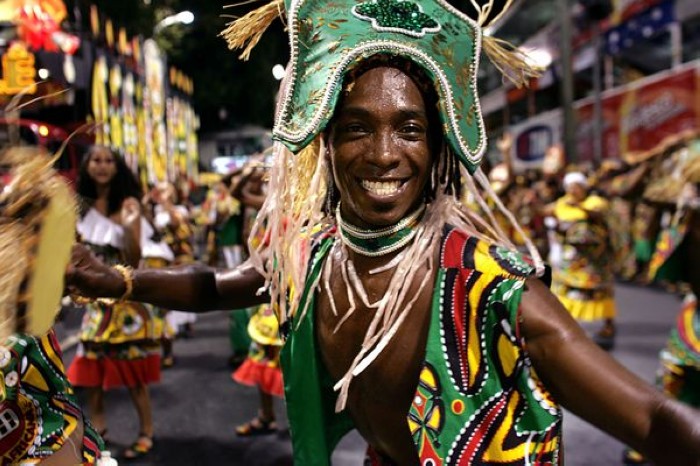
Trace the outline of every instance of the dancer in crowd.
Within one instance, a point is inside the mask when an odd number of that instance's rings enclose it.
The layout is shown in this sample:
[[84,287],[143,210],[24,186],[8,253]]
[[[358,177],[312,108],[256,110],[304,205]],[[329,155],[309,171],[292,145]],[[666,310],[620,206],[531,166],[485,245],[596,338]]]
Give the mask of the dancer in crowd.
[[[226,225],[222,230],[228,230],[228,245],[224,247],[225,264],[227,268],[232,268],[241,264],[246,256],[244,233],[244,224],[247,209],[237,191],[240,190],[240,186],[246,182],[250,171],[242,167],[227,175],[224,179],[236,208],[225,221]],[[253,309],[236,309],[229,311],[229,341],[231,349],[231,353],[228,359],[228,365],[233,369],[238,368],[248,356],[252,341],[248,332],[248,325],[250,317],[254,311]]]
[[[652,279],[658,279],[660,274],[674,256],[684,258],[676,264],[681,265],[671,276],[679,280],[679,284],[687,284],[690,288],[684,299],[669,336],[666,346],[660,353],[660,365],[657,377],[657,385],[667,395],[696,408],[700,408],[700,326],[700,314],[698,310],[698,296],[700,296],[700,270],[696,265],[700,259],[700,195],[698,191],[700,184],[700,154],[696,154],[694,159],[689,157],[675,166],[676,174],[668,174],[659,181],[673,184],[672,192],[656,190],[647,193],[647,200],[673,210],[675,230],[671,239],[662,233],[659,248],[655,251],[651,266]],[[623,455],[623,462],[628,465],[650,464],[649,459],[634,449],[626,449]],[[670,274],[662,274],[660,278],[666,278]],[[673,199],[674,207],[668,204]]]
[[[261,155],[251,156],[251,160],[231,177],[231,194],[238,203],[239,207],[235,220],[237,226],[238,238],[234,250],[233,261],[227,261],[227,267],[231,268],[239,265],[248,254],[244,238],[248,239],[258,212],[265,200],[264,187],[265,171],[260,159]],[[256,346],[250,335],[249,328],[250,317],[257,311],[254,309],[236,309],[229,312],[229,335],[232,353],[229,359],[229,364],[232,368],[236,368],[250,356],[251,343]],[[263,239],[265,229],[260,229],[255,238],[251,239],[253,248],[257,246]],[[263,309],[259,307],[258,312]]]
[[[120,296],[128,291],[134,298],[173,307],[205,309],[240,308],[269,300],[280,319],[285,342],[281,356],[295,464],[326,465],[338,440],[354,426],[367,439],[373,464],[557,464],[560,460],[561,412],[558,403],[665,464],[694,465],[700,458],[700,421],[697,412],[659,394],[593,344],[537,276],[544,268],[533,245],[529,246],[535,265],[507,247],[485,220],[462,208],[458,200],[462,165],[467,169],[466,186],[480,197],[474,182],[488,190],[488,181],[478,166],[485,142],[474,82],[481,47],[502,66],[509,66],[526,81],[525,63],[502,48],[501,42],[481,34],[488,12],[474,22],[442,0],[414,2],[393,0],[369,2],[319,1],[292,2],[288,21],[292,50],[274,134],[279,139],[267,197],[255,227],[265,226],[269,240],[251,251],[251,261],[229,272],[197,267],[174,270],[135,270],[128,280],[78,247],[68,276],[72,288],[89,296]],[[250,38],[251,26],[281,11],[283,2],[275,1],[234,24],[228,34],[235,45]]]
[[554,274],[553,291],[573,317],[582,321],[604,321],[603,327],[595,334],[595,339],[605,350],[614,347],[616,311],[614,297],[614,279],[612,271],[612,251],[608,221],[608,202],[601,197],[589,193],[589,186],[586,176],[580,172],[575,172],[565,175],[563,183],[566,194],[556,202],[551,213],[556,220],[557,241],[561,246],[561,256]]
[[[247,357],[233,374],[233,379],[240,383],[258,387],[260,399],[260,408],[257,416],[236,428],[236,433],[240,436],[249,436],[275,432],[277,428],[273,397],[283,397],[283,384],[279,356],[279,352],[283,342],[280,338],[277,318],[269,304],[265,304],[253,310],[252,317],[248,317],[248,310],[242,309],[231,311],[232,324],[242,326],[245,318],[247,338],[251,341]],[[232,195],[241,202],[247,223],[244,228],[249,235],[256,215],[265,202],[265,182],[266,171],[259,161],[255,160],[242,170],[240,179],[232,187]],[[264,239],[266,229],[260,228],[257,235],[251,239],[251,247],[257,248]]]
[[225,178],[214,183],[208,193],[203,209],[207,219],[209,230],[207,241],[209,254],[209,264],[213,266],[227,267],[231,264],[240,263],[241,241],[241,206],[237,199],[231,196],[230,189],[231,178]]
[[[648,173],[648,164],[642,164],[631,166],[619,161],[614,163],[610,162],[601,166],[598,173],[597,191],[611,203],[610,214],[611,243],[614,251],[614,264],[613,271],[616,276],[624,280],[632,280],[637,276],[639,259],[648,261],[651,255],[649,242],[643,242],[644,230],[649,228],[649,223],[644,221],[639,222],[636,218],[635,213],[639,208],[645,181]],[[640,250],[638,254],[635,242],[638,237],[640,241]]]
[[284,393],[282,374],[280,366],[279,353],[283,342],[280,337],[277,318],[269,304],[265,304],[258,307],[248,323],[248,334],[252,341],[249,351],[248,356],[236,370],[232,376],[236,382],[258,388],[260,403],[258,414],[248,422],[236,427],[237,436],[250,436],[277,432],[276,416],[274,409],[274,397],[283,397]]
[[104,444],[81,410],[71,385],[66,378],[60,347],[51,325],[60,307],[60,299],[63,292],[63,274],[68,263],[75,234],[76,205],[69,188],[52,167],[51,157],[40,149],[32,147],[12,147],[0,153],[0,258],[6,266],[0,277],[0,400],[0,464],[71,466],[98,464]]
[[[176,265],[190,264],[195,261],[192,243],[193,234],[189,219],[189,211],[185,205],[180,202],[180,197],[173,184],[166,182],[162,182],[157,185],[154,192],[153,219],[153,224],[162,240],[172,253],[171,264]],[[174,364],[173,341],[179,335],[193,336],[193,326],[196,321],[196,313],[173,310],[165,312],[165,319],[162,344],[163,348],[162,367],[167,368]]]
[[[153,420],[148,385],[160,381],[160,340],[163,323],[156,318],[153,306],[119,298],[116,302],[104,300],[86,303],[78,351],[67,372],[73,385],[86,388],[90,416],[99,432],[106,433],[104,391],[127,386],[139,418],[139,430],[136,440],[123,452],[123,456],[130,459],[145,455],[153,446]],[[140,204],[141,194],[137,180],[122,159],[103,146],[93,146],[86,156],[80,170],[77,188],[83,206],[77,228],[81,241],[105,262],[116,265],[124,277],[130,276],[131,268],[138,267],[142,257],[142,248],[145,221],[142,217]]]
[[[143,204],[143,216],[141,226],[141,266],[151,268],[163,268],[174,264],[175,256],[165,239],[156,229],[153,223],[153,209]],[[168,316],[171,312],[167,309],[156,307],[153,312],[155,333],[160,335],[160,341],[162,354],[160,367],[169,368],[174,364],[173,347],[177,327],[170,324]]]

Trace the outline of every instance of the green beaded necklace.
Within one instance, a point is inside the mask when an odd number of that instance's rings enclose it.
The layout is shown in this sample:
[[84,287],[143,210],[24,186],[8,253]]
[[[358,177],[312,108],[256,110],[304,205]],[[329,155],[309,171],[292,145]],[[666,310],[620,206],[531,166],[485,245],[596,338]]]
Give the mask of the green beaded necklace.
[[377,257],[389,254],[404,247],[413,239],[416,234],[425,209],[425,205],[420,206],[417,210],[410,214],[394,225],[375,230],[371,229],[361,229],[345,221],[340,214],[340,202],[336,208],[336,217],[340,241],[350,249],[359,254],[370,257]]

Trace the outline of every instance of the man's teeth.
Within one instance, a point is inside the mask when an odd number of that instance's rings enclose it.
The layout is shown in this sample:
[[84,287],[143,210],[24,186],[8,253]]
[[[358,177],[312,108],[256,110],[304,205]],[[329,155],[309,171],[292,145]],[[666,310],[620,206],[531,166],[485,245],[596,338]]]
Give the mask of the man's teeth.
[[396,193],[399,189],[401,185],[401,181],[388,181],[384,182],[376,181],[362,180],[362,187],[367,190],[374,194],[383,196],[392,194]]

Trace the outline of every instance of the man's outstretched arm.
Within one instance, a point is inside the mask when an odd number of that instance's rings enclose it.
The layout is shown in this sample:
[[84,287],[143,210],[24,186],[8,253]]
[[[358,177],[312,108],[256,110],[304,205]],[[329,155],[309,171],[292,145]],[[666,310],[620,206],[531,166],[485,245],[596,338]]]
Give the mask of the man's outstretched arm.
[[700,465],[700,412],[667,397],[626,369],[589,339],[581,328],[544,284],[536,279],[530,279],[522,301],[522,329],[528,351],[537,373],[558,402],[567,409],[646,455],[659,465]]
[[[265,303],[270,299],[266,292],[258,296],[257,291],[264,285],[264,278],[247,262],[234,269],[221,271],[201,265],[191,265],[159,269],[137,269],[133,271],[133,290],[129,300],[150,303],[167,309],[200,312],[214,310],[238,309]],[[66,285],[69,291],[83,296],[117,298],[123,296],[126,288],[124,277],[116,270],[103,264],[85,246],[76,245],[73,250],[71,262],[66,274]]]

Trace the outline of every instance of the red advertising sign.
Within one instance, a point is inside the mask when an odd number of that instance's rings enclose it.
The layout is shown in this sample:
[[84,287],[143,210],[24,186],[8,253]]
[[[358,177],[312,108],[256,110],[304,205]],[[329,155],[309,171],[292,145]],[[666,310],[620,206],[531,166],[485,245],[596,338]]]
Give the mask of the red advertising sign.
[[[604,99],[602,103],[602,136],[603,158],[619,158],[619,137],[620,133],[619,116],[619,111],[621,96],[618,94]],[[594,123],[594,110],[592,102],[577,108],[576,125],[577,154],[580,161],[593,161],[595,132]]]
[[[666,138],[687,130],[699,129],[700,125],[700,91],[698,87],[699,78],[696,69],[692,68],[641,85],[623,89],[603,98],[602,104],[603,116],[603,158],[618,158],[626,154],[650,150],[659,144]],[[593,104],[589,102],[577,108],[577,127],[578,155],[581,160],[593,160]]]

